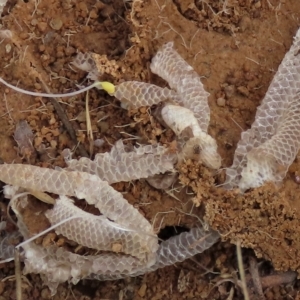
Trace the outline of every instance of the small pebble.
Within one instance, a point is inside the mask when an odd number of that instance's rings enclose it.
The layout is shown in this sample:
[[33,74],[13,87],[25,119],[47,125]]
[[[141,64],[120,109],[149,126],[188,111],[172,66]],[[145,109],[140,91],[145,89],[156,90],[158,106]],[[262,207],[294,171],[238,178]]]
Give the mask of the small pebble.
[[49,125],[52,125],[56,123],[56,119],[54,117],[53,115],[49,121]]
[[32,19],[31,24],[31,25],[36,26],[38,22],[37,19]]
[[24,40],[28,38],[29,37],[28,33],[24,32],[20,33],[19,37]]
[[261,8],[261,2],[259,1],[255,3],[254,6],[256,8]]
[[50,141],[51,148],[56,148],[57,146],[57,141],[53,140]]
[[144,297],[146,293],[147,287],[148,286],[144,283],[143,283],[138,291],[138,293],[140,297]]
[[241,32],[245,32],[248,28],[249,30],[252,24],[252,22],[250,18],[251,17],[249,17],[245,15],[245,16],[242,17],[239,23],[239,28]]
[[42,44],[38,46],[40,52],[44,52],[46,48],[45,49],[45,45]]
[[109,124],[106,122],[99,122],[97,125],[97,126],[99,129],[101,133],[106,133],[109,128]]
[[62,20],[58,18],[55,18],[51,20],[49,25],[55,30],[60,30],[62,28],[63,24]]
[[235,92],[235,86],[233,85],[229,85],[225,87],[224,88],[224,92],[226,96],[227,99],[233,96]]
[[103,139],[96,139],[94,142],[94,146],[99,147],[99,148],[103,146],[105,142]]
[[300,184],[300,176],[299,175],[295,175],[294,180],[297,184]]
[[221,107],[224,107],[226,104],[226,100],[223,98],[218,98],[217,101],[217,105]]
[[38,29],[42,32],[45,32],[47,28],[47,23],[45,22],[39,22],[37,25]]
[[244,86],[239,86],[237,89],[238,92],[244,96],[249,96],[249,90]]
[[10,53],[10,52],[12,48],[10,44],[8,44],[6,46],[5,45],[6,53]]
[[41,292],[41,298],[44,299],[51,299],[51,295],[50,292],[48,288],[44,288]]
[[90,13],[90,18],[92,19],[96,19],[98,16],[97,12],[94,10],[93,9]]

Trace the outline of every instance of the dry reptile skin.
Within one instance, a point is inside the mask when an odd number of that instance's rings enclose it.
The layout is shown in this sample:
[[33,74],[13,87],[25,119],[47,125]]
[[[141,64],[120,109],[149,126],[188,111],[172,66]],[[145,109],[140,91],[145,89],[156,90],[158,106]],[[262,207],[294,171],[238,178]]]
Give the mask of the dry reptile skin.
[[15,247],[20,239],[21,237],[21,235],[19,231],[15,231],[11,233],[5,232],[6,233],[1,233],[0,250],[0,256],[1,260],[9,259],[10,258],[14,257]]
[[157,189],[166,190],[178,179],[178,174],[176,173],[166,173],[164,174],[158,174],[151,177],[148,177],[146,180],[151,186]]
[[[188,258],[207,249],[217,241],[219,237],[218,233],[210,229],[194,228],[188,233],[182,234],[158,245],[158,238],[154,233],[150,224],[139,212],[124,199],[122,195],[96,176],[84,172],[46,169],[34,166],[14,164],[16,165],[0,165],[0,180],[15,187],[53,193],[60,195],[53,209],[45,213],[53,226],[69,217],[77,217],[60,225],[55,231],[82,245],[96,249],[105,251],[105,253],[93,256],[82,256],[54,246],[44,248],[32,242],[23,245],[25,260],[25,273],[39,273],[54,295],[59,283],[67,281],[76,283],[83,278],[97,278],[103,280],[114,279],[143,274]],[[100,210],[102,216],[95,216],[85,212],[75,206],[66,195],[83,199]],[[12,206],[18,219],[18,227],[24,238],[29,238],[28,233],[18,209],[17,201],[13,200]],[[11,189],[10,194],[6,191],[6,195],[12,197],[17,189]]]
[[[72,200],[62,195],[56,202],[53,209],[46,212],[46,216],[52,225],[57,224],[63,220],[74,216],[78,217],[67,222],[59,226],[56,230],[56,234],[61,234],[80,245],[94,249],[104,251],[122,252],[123,254],[130,255],[147,264],[148,262],[152,264],[155,257],[155,253],[158,247],[157,244],[158,243],[157,238],[149,228],[141,228],[139,232],[131,226],[127,227],[117,225],[106,218],[105,215],[95,216],[82,210],[74,205]],[[138,223],[141,217],[140,215],[137,221]],[[140,237],[143,232],[144,238]],[[127,230],[122,230],[123,227]]]
[[191,132],[191,137],[185,144],[180,154],[182,156],[185,158],[192,158],[198,160],[200,159],[207,167],[214,169],[219,169],[221,165],[221,158],[217,151],[217,144],[215,140],[209,135],[201,130],[197,121],[192,111],[186,108],[179,106],[168,104],[162,108],[161,114],[164,121],[175,133],[178,136],[183,136],[189,128]]
[[34,135],[30,127],[27,122],[28,121],[22,120],[17,123],[16,128],[14,132],[14,136],[13,136],[18,145],[18,149],[20,154],[25,157],[29,157],[31,154],[35,152],[35,150],[33,146],[33,143]]
[[123,108],[127,109],[132,108],[138,108],[142,106],[151,106],[169,100],[179,101],[179,97],[177,93],[167,88],[162,88],[153,84],[135,81],[127,81],[117,85],[113,94],[113,96],[117,98],[122,104]]
[[[195,156],[199,152],[199,157],[206,166],[213,169],[219,169],[221,165],[221,158],[217,151],[217,144],[215,140],[207,134],[207,130],[210,118],[210,110],[208,104],[208,98],[209,94],[205,90],[198,75],[191,66],[187,64],[183,58],[177,53],[173,47],[173,43],[167,43],[161,48],[153,58],[150,67],[152,72],[158,75],[168,82],[169,86],[173,89],[177,91],[179,97],[175,101],[184,107],[167,104],[162,110],[162,117],[164,121],[175,133],[180,134],[187,129],[192,130],[192,137],[184,147],[181,154],[186,154],[191,153],[191,155],[185,155],[185,158],[190,158]],[[186,151],[186,147],[193,151]]]
[[[158,173],[169,171],[173,171],[173,166],[178,157],[169,153],[163,146],[141,146],[128,153],[121,141],[107,154],[99,154],[94,161],[83,159],[78,162],[74,160],[69,160],[70,168],[85,171],[55,170],[45,169],[28,165],[0,165],[0,180],[14,187],[41,192],[48,192],[60,195],[52,210],[48,211],[46,215],[52,226],[58,225],[55,231],[83,246],[105,252],[97,255],[83,257],[54,246],[44,248],[31,242],[23,244],[25,263],[25,272],[34,272],[40,274],[54,295],[59,283],[67,281],[75,283],[84,278],[113,279],[139,275],[167,265],[182,261],[210,247],[219,239],[219,234],[211,229],[195,228],[188,233],[184,233],[158,245],[158,238],[154,233],[149,222],[116,191],[107,183],[152,176]],[[137,103],[137,95],[146,100],[145,104],[177,99],[183,96],[171,90],[157,87],[141,83],[131,82],[115,87],[109,83],[102,83],[102,87],[126,100],[127,96]],[[91,215],[77,208],[70,199],[65,196],[77,197],[98,208],[102,215],[98,216]],[[193,115],[194,124],[187,123],[182,130],[190,130],[200,138],[202,134],[200,127],[192,112],[186,108],[177,106],[188,116]],[[17,217],[20,231],[25,238],[30,237],[18,209],[18,201],[12,200],[12,206]],[[187,84],[182,79],[180,92],[193,96],[193,85],[200,84],[203,90],[199,77],[196,81],[192,75],[192,85]],[[90,71],[91,64],[86,64],[85,58],[78,57],[78,68],[84,66],[86,70]],[[15,193],[6,194],[10,198],[15,199],[18,195],[15,189]],[[182,118],[185,123],[189,118]],[[179,59],[187,65],[178,54]],[[169,109],[172,110],[173,106],[169,104]]]
[[292,46],[285,56],[277,71],[261,104],[257,110],[255,120],[250,129],[242,133],[241,139],[238,144],[235,152],[233,164],[226,172],[226,188],[230,189],[238,186],[243,192],[249,188],[261,186],[266,181],[271,181],[277,183],[282,181],[286,174],[288,168],[295,158],[300,146],[300,104],[299,100],[300,80],[300,30],[298,30]]
[[137,219],[139,221],[140,230],[151,231],[151,226],[148,221],[141,216],[139,212],[124,200],[123,196],[108,185],[108,183],[93,175],[87,173],[74,171],[59,171],[27,165],[14,164],[12,165],[6,164],[0,166],[1,171],[0,180],[10,185],[44,192],[48,192],[57,194],[77,197],[79,199],[85,199],[90,204],[94,205],[108,218],[113,221],[118,221],[119,226],[124,226],[130,228],[135,228]]
[[79,69],[84,70],[82,71],[88,72],[87,78],[88,78],[95,81],[99,79],[97,78],[101,75],[97,68],[96,64],[91,53],[88,52],[86,53],[79,52],[76,56],[72,63],[73,65]]
[[169,42],[161,47],[161,48],[153,58],[150,67],[151,71],[167,81],[170,87],[178,93],[179,97],[177,100],[180,105],[189,109],[193,112],[199,123],[201,130],[206,133],[207,131],[210,119],[210,110],[208,104],[208,99],[209,93],[205,91],[198,74],[193,69],[176,51],[173,47],[173,42]]
[[[198,142],[201,144],[194,144],[196,148],[202,150],[199,157],[203,162],[207,166],[214,169],[219,169],[221,165],[221,158],[217,151],[217,145],[214,139],[207,134],[210,117],[210,112],[208,104],[208,93],[205,91],[198,75],[173,48],[173,43],[166,43],[153,58],[151,64],[151,68],[152,72],[160,76],[167,81],[169,85],[173,90],[166,88],[161,88],[151,84],[147,83],[132,81],[125,82],[120,84],[115,87],[115,92],[109,93],[121,101],[124,108],[138,108],[141,106],[151,106],[163,102],[167,102],[161,112],[161,116],[164,122],[179,136],[185,130],[190,129],[193,133],[191,137],[195,137],[194,142]],[[180,105],[173,105],[169,103],[171,101]],[[187,150],[182,153],[189,153]]]
[[[90,256],[83,256],[66,251],[64,248],[58,248],[55,246],[43,247],[34,243],[26,244],[23,247],[26,252],[26,256],[24,273],[36,273],[40,274],[44,282],[51,290],[52,294],[55,294],[58,284],[62,282],[68,281],[76,284],[80,279],[85,278],[103,280],[113,280],[131,276],[137,276],[187,259],[209,248],[219,239],[219,234],[215,231],[211,230],[205,230],[202,228],[194,228],[189,232],[183,233],[176,237],[173,237],[168,240],[161,243],[157,252],[156,261],[153,265],[146,265],[131,256],[125,256],[115,253],[104,253],[100,255]],[[23,235],[26,237],[26,230],[21,230],[22,225],[20,216],[18,224]]]
[[65,159],[68,166],[67,170],[74,170],[97,175],[101,179],[106,181],[110,184],[122,181],[129,181],[137,179],[146,178],[150,177],[156,174],[164,173],[167,171],[175,171],[173,166],[177,159],[177,156],[168,152],[166,148],[160,145],[141,145],[133,149],[133,151],[128,151],[120,139],[112,148],[110,152],[96,154],[94,161],[87,158],[82,158],[78,160],[66,158]]

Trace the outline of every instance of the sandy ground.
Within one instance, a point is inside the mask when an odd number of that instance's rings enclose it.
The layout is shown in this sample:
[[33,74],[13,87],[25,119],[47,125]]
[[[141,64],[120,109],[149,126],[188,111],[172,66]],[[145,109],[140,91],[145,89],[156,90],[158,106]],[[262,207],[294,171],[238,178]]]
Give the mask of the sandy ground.
[[[249,128],[254,119],[256,108],[260,103],[300,24],[300,2],[296,0],[201,0],[156,0],[134,1],[110,0],[62,1],[58,0],[22,1],[11,0],[7,3],[1,20],[3,28],[12,31],[12,39],[0,38],[0,76],[11,83],[32,91],[44,91],[42,80],[54,94],[74,89],[76,84],[86,85],[85,74],[70,64],[78,51],[107,55],[109,60],[115,60],[119,68],[114,72],[104,73],[100,78],[115,83],[127,80],[138,80],[166,86],[165,82],[150,72],[149,66],[151,59],[161,45],[174,40],[175,47],[187,62],[201,75],[204,86],[210,94],[209,103],[211,110],[210,134],[216,138],[224,167],[230,166],[241,131]],[[190,160],[178,167],[179,183],[170,195],[152,188],[143,180],[130,183],[118,183],[113,186],[123,193],[126,199],[141,211],[163,238],[167,238],[179,231],[194,227],[200,215],[222,234],[223,241],[191,260],[140,277],[108,282],[84,281],[75,286],[61,285],[53,298],[38,275],[27,275],[23,282],[23,299],[242,299],[237,262],[235,243],[239,239],[243,247],[243,257],[251,299],[264,299],[259,294],[257,281],[262,282],[265,299],[300,299],[300,285],[287,270],[291,269],[300,273],[299,194],[300,159],[297,158],[280,188],[271,185],[240,195],[234,191],[228,192],[216,187],[224,181],[224,172],[216,174]],[[0,85],[0,144],[0,157],[5,163],[22,162],[46,167],[65,166],[61,155],[62,149],[74,147],[78,141],[82,145],[76,153],[78,157],[90,152],[90,145],[86,132],[84,95],[65,99],[60,103],[75,131],[75,136],[70,136],[51,101],[44,98],[25,96]],[[165,130],[145,109],[126,112],[117,101],[103,92],[92,90],[90,94],[90,107],[94,139],[102,138],[107,141],[103,147],[93,149],[93,152],[106,152],[116,140],[136,137],[143,143],[159,142],[170,147],[176,136],[169,130]],[[22,154],[12,134],[20,120],[27,120],[34,133],[34,149]],[[14,278],[7,277],[14,274],[14,263],[1,265],[0,300],[16,299]],[[26,213],[31,232],[36,233],[47,225],[34,213],[49,208],[33,199]],[[2,219],[6,218],[5,210],[7,203],[4,199],[1,205]]]

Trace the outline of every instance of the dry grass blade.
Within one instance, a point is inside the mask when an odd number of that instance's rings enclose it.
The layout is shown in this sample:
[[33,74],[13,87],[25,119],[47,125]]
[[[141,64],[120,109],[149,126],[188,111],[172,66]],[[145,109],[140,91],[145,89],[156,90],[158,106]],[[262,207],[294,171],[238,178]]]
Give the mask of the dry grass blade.
[[241,244],[240,240],[238,240],[236,244],[237,250],[238,267],[239,269],[241,280],[242,292],[243,290],[244,298],[246,300],[250,300],[249,295],[247,288],[246,280],[245,276],[245,272],[242,259]]
[[93,154],[93,140],[94,142],[92,128],[91,123],[89,107],[89,91],[87,91],[86,96],[86,118],[87,130],[87,134],[89,142],[89,146],[90,158]]
[[[78,143],[75,130],[74,129],[69,121],[67,116],[65,112],[59,103],[55,98],[50,98],[51,103],[54,107],[56,111],[57,114],[68,132],[71,138],[75,145],[78,144]],[[79,144],[77,148],[76,148],[81,156],[84,157],[89,157],[87,152],[83,146],[84,145]],[[46,92],[50,94],[51,93],[49,88],[44,81],[40,78],[42,84]]]
[[22,300],[22,286],[21,273],[20,256],[19,249],[17,248],[15,248],[15,260],[14,258],[15,264],[15,271],[16,289],[16,299],[18,300]]

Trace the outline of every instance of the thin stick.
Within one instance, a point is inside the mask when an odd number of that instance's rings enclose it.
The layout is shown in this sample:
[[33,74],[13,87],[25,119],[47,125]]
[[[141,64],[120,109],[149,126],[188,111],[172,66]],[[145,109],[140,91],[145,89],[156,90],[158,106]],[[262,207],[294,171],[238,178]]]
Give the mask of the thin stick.
[[90,158],[93,154],[93,149],[94,147],[93,140],[94,142],[92,128],[91,123],[89,107],[89,91],[87,91],[86,96],[86,116],[87,132],[89,143],[89,150]]
[[16,289],[16,299],[18,300],[22,300],[22,288],[21,271],[20,258],[20,254],[19,249],[15,248],[14,260],[15,262],[15,271]]
[[260,300],[265,300],[265,299],[261,282],[261,279],[259,274],[258,265],[256,260],[254,257],[250,257],[249,260],[249,270],[252,277],[252,281],[256,292],[259,297]]
[[[76,133],[74,129],[69,121],[67,116],[65,112],[62,107],[56,99],[52,97],[50,97],[51,104],[53,105],[57,113],[57,114],[65,127],[71,138],[74,144],[78,144],[77,150],[82,157],[89,157],[89,156],[83,145],[79,144],[77,138]],[[50,91],[48,87],[42,79],[40,77],[40,80],[46,92],[50,94]],[[46,95],[50,96],[47,94],[46,94]],[[1,82],[1,77],[0,80]]]
[[70,217],[65,219],[61,221],[47,229],[37,234],[26,240],[25,240],[16,246],[15,248],[18,249],[24,245],[29,243],[41,236],[51,231],[55,228],[58,227],[63,224],[71,220],[77,218],[81,218],[78,216],[72,216]]
[[[84,88],[80,90],[68,93],[66,93],[52,94],[49,90],[49,93],[44,93],[34,92],[22,89],[18,87],[14,86],[10,84],[0,77],[0,82],[7,86],[8,87],[18,92],[29,95],[39,97],[53,98],[53,97],[57,98],[64,97],[69,97],[77,95],[89,90],[95,87],[100,88],[101,88],[101,84],[98,82],[96,82],[91,85]],[[40,79],[44,85],[45,83]]]
[[244,296],[244,299],[246,300],[250,300],[248,292],[246,283],[245,272],[242,259],[241,247],[241,243],[239,239],[236,244],[237,252],[238,266],[241,279],[241,283]]

